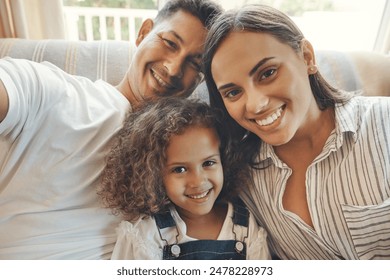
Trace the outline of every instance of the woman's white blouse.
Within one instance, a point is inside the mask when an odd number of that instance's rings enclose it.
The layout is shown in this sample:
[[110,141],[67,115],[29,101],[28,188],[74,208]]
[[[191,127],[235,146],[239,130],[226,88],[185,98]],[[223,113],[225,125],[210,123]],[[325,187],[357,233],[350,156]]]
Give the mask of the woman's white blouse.
[[307,225],[298,215],[284,209],[282,200],[287,182],[292,172],[291,168],[279,159],[272,146],[263,143],[258,158],[264,168],[253,169],[253,184],[243,189],[242,199],[257,219],[267,230],[269,247],[282,259],[390,259],[390,97],[368,97],[358,96],[343,104],[337,104],[335,108],[335,129],[329,137],[322,151],[306,170],[306,190],[308,205],[314,228]]

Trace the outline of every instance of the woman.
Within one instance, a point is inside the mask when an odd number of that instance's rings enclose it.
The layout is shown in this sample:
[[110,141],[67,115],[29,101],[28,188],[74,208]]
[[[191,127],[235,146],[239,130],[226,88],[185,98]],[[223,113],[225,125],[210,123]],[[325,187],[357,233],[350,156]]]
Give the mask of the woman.
[[363,97],[333,88],[321,76],[317,67],[313,48],[290,18],[276,9],[262,5],[249,5],[238,10],[226,12],[214,23],[207,38],[204,70],[210,94],[210,105],[224,109],[237,149],[238,157],[252,172],[253,184],[246,189],[243,198],[262,224],[268,231],[271,249],[282,259],[390,259],[390,124],[386,121],[390,114],[390,99],[386,97]]

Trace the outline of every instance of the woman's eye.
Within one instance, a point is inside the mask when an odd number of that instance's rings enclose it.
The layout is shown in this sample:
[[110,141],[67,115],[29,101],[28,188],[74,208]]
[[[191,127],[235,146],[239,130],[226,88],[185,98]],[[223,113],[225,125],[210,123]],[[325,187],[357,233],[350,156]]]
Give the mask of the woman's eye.
[[233,90],[229,90],[222,94],[224,96],[222,97],[229,98],[233,98],[240,94],[242,92],[238,89],[231,89]]
[[187,170],[186,169],[185,167],[177,167],[173,169],[172,172],[175,173],[183,173]]
[[275,69],[269,69],[265,71],[264,71],[260,77],[260,80],[264,80],[275,74],[277,70]]

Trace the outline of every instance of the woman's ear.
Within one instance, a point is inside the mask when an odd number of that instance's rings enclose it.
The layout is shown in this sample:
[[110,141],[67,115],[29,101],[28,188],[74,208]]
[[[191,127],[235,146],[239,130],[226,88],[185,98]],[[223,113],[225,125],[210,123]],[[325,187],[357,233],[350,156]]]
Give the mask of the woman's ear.
[[304,60],[305,60],[306,65],[310,66],[316,64],[315,61],[315,53],[313,47],[309,41],[305,39],[303,39],[301,44],[301,48]]
[[318,69],[318,68],[315,62],[315,53],[313,48],[310,42],[305,39],[302,40],[301,49],[304,61],[306,65],[307,69],[307,73],[310,75],[317,73]]
[[146,19],[142,24],[142,25],[138,33],[138,34],[135,44],[136,42],[136,46],[140,46],[139,45],[152,29],[154,25],[154,23],[152,19]]

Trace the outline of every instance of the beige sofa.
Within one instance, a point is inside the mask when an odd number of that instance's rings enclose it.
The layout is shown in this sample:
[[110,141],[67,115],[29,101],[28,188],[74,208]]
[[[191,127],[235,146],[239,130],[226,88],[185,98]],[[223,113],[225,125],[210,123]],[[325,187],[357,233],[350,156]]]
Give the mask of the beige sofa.
[[[124,76],[136,47],[132,44],[124,41],[97,41],[89,42],[58,40],[43,40],[9,39],[0,39],[0,58],[6,56],[29,59],[40,62],[49,61],[69,73],[84,76],[93,80],[102,79],[114,85],[118,84]],[[334,86],[347,90],[363,89],[366,95],[390,95],[390,56],[386,56],[377,53],[361,52],[317,51],[316,56],[317,64],[322,74]],[[203,83],[192,96],[207,100],[207,92]]]
[[[114,85],[119,83],[125,74],[132,57],[134,46],[126,42],[105,41],[89,42],[75,42],[59,40],[54,40],[34,41],[18,39],[0,39],[0,57],[9,56],[16,58],[21,58],[30,59],[36,61],[48,61],[56,65],[71,74],[80,75],[90,78],[91,80],[102,79]],[[379,55],[367,53],[362,54],[358,53],[347,53],[332,51],[326,52],[317,52],[317,62],[322,73],[335,85],[347,90],[353,90],[361,88],[367,89],[369,94],[380,94],[385,95],[390,93],[390,58]],[[193,96],[203,99],[207,101],[208,96],[204,83],[197,88]]]

